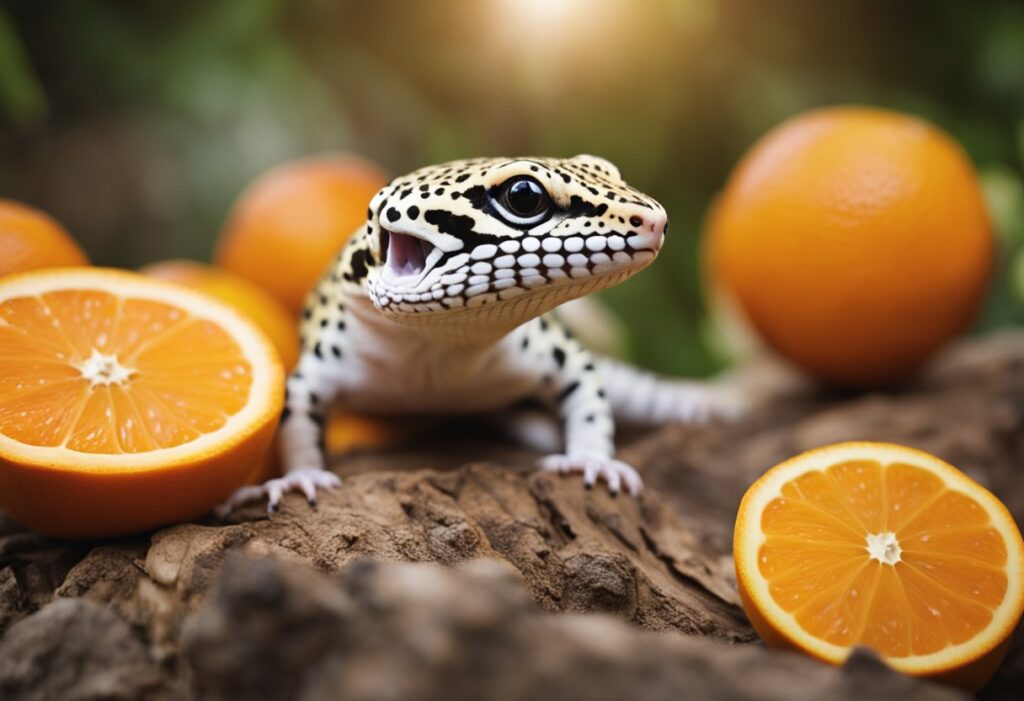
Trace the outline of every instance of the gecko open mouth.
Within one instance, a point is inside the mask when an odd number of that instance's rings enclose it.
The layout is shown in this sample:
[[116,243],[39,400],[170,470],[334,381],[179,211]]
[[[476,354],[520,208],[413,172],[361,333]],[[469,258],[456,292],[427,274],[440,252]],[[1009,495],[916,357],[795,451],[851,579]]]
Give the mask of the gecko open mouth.
[[427,268],[429,256],[435,249],[434,245],[424,239],[410,235],[382,229],[381,234],[381,249],[383,258],[386,262],[389,271],[393,277],[409,279],[419,278]]

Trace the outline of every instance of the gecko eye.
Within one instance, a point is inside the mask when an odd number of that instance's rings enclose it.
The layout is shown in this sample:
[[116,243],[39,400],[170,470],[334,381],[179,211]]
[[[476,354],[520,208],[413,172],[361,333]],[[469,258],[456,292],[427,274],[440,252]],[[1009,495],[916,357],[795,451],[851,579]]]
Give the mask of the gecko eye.
[[553,208],[553,204],[550,197],[543,187],[534,178],[527,176],[519,176],[510,179],[493,189],[491,195],[491,202],[498,213],[509,225],[517,227],[527,227],[540,223],[549,217]]

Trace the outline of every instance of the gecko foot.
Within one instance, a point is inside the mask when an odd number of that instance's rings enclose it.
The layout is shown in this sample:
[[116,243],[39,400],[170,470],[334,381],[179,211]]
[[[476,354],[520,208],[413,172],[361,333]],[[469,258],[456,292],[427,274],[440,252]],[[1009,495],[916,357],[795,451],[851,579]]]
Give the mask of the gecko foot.
[[541,459],[538,464],[540,470],[563,473],[583,473],[585,487],[590,488],[600,479],[605,479],[612,496],[616,496],[624,484],[631,496],[637,496],[642,488],[642,481],[636,470],[626,463],[605,456],[587,455],[561,455],[555,454]]
[[222,519],[241,505],[266,498],[268,513],[272,514],[278,511],[282,497],[286,492],[299,491],[304,494],[310,505],[315,507],[317,489],[334,489],[341,485],[341,479],[329,471],[317,468],[305,468],[292,471],[282,477],[269,480],[261,485],[252,485],[239,488],[229,499],[215,509],[215,514]]

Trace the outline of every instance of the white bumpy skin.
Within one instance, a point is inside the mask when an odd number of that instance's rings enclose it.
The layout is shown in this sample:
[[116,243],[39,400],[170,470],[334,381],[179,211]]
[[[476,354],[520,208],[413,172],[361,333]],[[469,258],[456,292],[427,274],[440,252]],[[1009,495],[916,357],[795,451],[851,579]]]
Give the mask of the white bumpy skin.
[[562,450],[539,461],[542,470],[582,473],[587,488],[602,478],[614,494],[624,487],[635,496],[643,486],[636,470],[614,458],[614,409],[620,409],[626,419],[650,422],[694,420],[712,410],[710,396],[694,383],[660,383],[628,367],[596,360],[547,312],[566,301],[618,284],[650,264],[661,248],[667,228],[666,212],[658,202],[628,186],[612,163],[583,154],[570,159],[500,158],[464,160],[425,168],[394,180],[372,199],[365,227],[352,238],[308,299],[302,326],[303,354],[289,380],[279,439],[286,474],[262,486],[242,488],[224,507],[228,510],[243,502],[266,497],[273,512],[286,491],[301,491],[313,505],[317,489],[338,486],[339,478],[324,470],[322,439],[325,417],[333,403],[374,414],[452,414],[500,411],[529,400],[550,407],[565,427]]

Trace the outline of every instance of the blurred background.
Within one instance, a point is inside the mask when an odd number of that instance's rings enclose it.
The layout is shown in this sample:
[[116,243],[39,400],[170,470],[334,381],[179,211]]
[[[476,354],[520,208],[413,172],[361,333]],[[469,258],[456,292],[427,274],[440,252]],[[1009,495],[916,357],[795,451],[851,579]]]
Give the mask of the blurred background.
[[955,135],[979,168],[1003,246],[997,279],[979,329],[1008,325],[1024,320],[1024,4],[1020,0],[864,2],[845,1],[635,0],[203,0],[111,2],[92,0],[3,0],[0,4],[0,196],[22,200],[50,212],[73,233],[95,263],[131,267],[176,256],[207,260],[232,202],[249,181],[274,163],[306,154],[338,150],[364,154],[395,176],[423,165],[465,156],[599,154],[617,163],[627,181],[666,204],[673,232],[655,266],[603,297],[624,318],[634,360],[661,371],[703,376],[727,361],[708,320],[699,277],[699,232],[709,205],[740,155],[766,130],[794,113],[824,104],[863,102],[921,114]]

